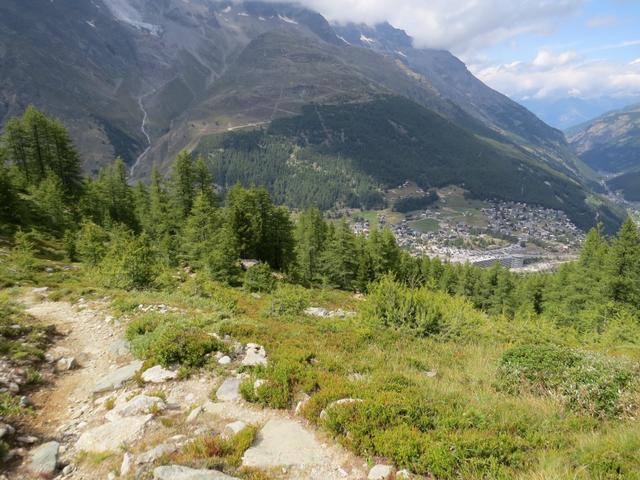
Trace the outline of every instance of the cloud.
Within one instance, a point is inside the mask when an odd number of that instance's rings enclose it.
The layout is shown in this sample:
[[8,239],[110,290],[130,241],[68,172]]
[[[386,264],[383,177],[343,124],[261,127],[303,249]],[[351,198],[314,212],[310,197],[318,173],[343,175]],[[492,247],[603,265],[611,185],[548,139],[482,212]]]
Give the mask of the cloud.
[[618,21],[618,18],[612,15],[604,15],[602,16],[595,16],[588,20],[587,25],[590,28],[599,28],[610,27],[616,25]]
[[448,49],[459,55],[476,51],[501,43],[525,33],[549,33],[567,16],[576,12],[585,0],[430,0],[326,0],[299,0],[300,3],[318,11],[332,21],[341,22],[362,22],[372,24],[387,21],[397,27],[406,30],[415,40],[416,46],[423,47]]
[[556,54],[548,50],[539,51],[535,58],[528,62],[518,62],[501,65],[487,66],[477,65],[469,67],[477,76],[492,87],[516,99],[532,98],[537,99],[548,99],[561,98],[569,96],[587,98],[606,96],[619,97],[640,95],[640,59],[630,63],[608,60],[599,60],[585,61],[578,55],[571,52]]

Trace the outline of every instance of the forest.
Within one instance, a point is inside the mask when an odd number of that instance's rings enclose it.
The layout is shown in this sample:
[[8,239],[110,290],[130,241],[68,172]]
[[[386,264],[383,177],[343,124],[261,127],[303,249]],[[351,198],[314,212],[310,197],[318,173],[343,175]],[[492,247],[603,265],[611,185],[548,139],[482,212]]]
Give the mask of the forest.
[[[528,478],[637,479],[640,466],[634,446],[640,444],[633,422],[640,410],[639,360],[640,331],[640,232],[629,218],[616,235],[606,236],[601,225],[590,231],[578,259],[550,273],[519,275],[497,265],[487,269],[411,256],[397,245],[391,230],[372,230],[367,237],[355,235],[346,221],[328,221],[316,206],[292,212],[262,186],[229,185],[222,198],[216,188],[215,170],[206,156],[179,153],[167,178],[154,169],[149,183],[129,184],[125,163],[118,159],[95,178],[82,176],[80,157],[62,124],[31,107],[21,118],[10,121],[2,138],[0,173],[0,235],[8,249],[0,267],[0,289],[34,284],[41,273],[40,262],[59,250],[61,261],[81,266],[60,292],[93,290],[112,295],[123,312],[141,298],[159,294],[186,307],[207,301],[230,310],[216,324],[223,332],[252,342],[256,338],[274,350],[274,364],[252,371],[241,389],[246,400],[271,408],[290,408],[300,392],[313,396],[303,414],[315,424],[321,410],[337,399],[359,394],[363,401],[331,413],[322,426],[343,445],[360,455],[383,457],[417,473],[443,479]],[[136,355],[147,361],[181,364],[187,371],[203,367],[215,343],[196,333],[201,312],[164,324],[156,317],[135,318],[127,331]],[[311,321],[302,313],[318,299],[357,310],[355,319]],[[365,388],[347,379],[354,373],[373,379]],[[431,387],[424,374],[446,375]],[[259,377],[267,383],[258,390],[251,387]],[[182,338],[179,350],[170,339]],[[246,259],[258,262],[248,268]]]

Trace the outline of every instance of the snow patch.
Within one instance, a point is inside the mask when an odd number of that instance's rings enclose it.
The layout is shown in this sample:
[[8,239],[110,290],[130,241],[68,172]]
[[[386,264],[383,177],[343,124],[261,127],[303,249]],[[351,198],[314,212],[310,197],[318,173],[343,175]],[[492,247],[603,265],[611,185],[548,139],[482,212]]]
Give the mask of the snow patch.
[[245,12],[241,12],[236,15],[244,17],[249,17],[250,15]]
[[343,37],[339,35],[337,35],[337,39],[338,38],[346,44],[349,45],[351,45],[351,43],[349,42]]
[[266,21],[266,19],[264,17],[260,16],[259,19],[261,21]]
[[406,54],[404,52],[400,51],[396,51],[397,54],[405,58],[408,58]]
[[361,34],[360,39],[361,42],[364,42],[370,44],[374,44],[375,42],[375,40],[365,36],[364,34]]
[[145,31],[153,35],[158,36],[162,33],[162,26],[151,24],[143,21],[142,14],[126,0],[105,0],[106,5],[117,20],[130,25],[141,31]]
[[232,10],[231,6],[227,6],[226,8],[222,10],[222,13],[230,13]]
[[93,28],[95,29],[96,28],[95,21],[96,20],[90,20],[92,21],[87,20],[86,23],[87,24]]
[[283,21],[287,23],[292,24],[298,25],[298,22],[286,16],[278,15],[278,18]]

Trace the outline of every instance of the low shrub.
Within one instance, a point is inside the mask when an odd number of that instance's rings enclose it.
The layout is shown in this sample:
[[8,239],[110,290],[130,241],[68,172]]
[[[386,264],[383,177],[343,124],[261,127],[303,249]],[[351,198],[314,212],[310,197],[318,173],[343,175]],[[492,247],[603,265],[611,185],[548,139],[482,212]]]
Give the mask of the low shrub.
[[132,351],[137,357],[168,367],[176,364],[189,368],[195,368],[200,367],[207,363],[209,354],[219,351],[226,352],[226,345],[211,334],[207,332],[207,322],[195,319],[187,320],[175,315],[147,314],[139,317],[131,322],[127,329],[126,336],[130,342]]
[[264,313],[268,316],[291,316],[301,314],[310,304],[309,291],[301,287],[292,285],[285,284],[280,286],[273,294],[271,300]]
[[258,264],[248,269],[245,275],[243,286],[246,291],[253,292],[271,293],[275,289],[276,281],[268,264],[264,263],[258,263]]
[[518,346],[509,350],[503,354],[498,371],[499,378],[498,387],[514,394],[528,392],[543,395],[558,395],[568,407],[576,411],[599,417],[611,417],[621,414],[628,408],[627,397],[637,390],[638,366],[628,361],[590,352],[586,352],[552,344],[535,344]]

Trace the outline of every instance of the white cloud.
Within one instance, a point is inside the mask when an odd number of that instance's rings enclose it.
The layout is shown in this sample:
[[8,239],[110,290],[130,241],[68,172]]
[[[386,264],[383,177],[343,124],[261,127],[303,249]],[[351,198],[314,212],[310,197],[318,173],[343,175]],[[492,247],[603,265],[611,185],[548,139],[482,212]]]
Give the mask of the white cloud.
[[597,28],[610,27],[616,25],[618,21],[617,17],[610,15],[605,15],[601,16],[597,16],[593,17],[586,23],[589,28]]
[[537,99],[548,98],[560,98],[570,96],[587,98],[605,96],[640,96],[640,59],[630,63],[606,60],[583,61],[579,55],[569,52],[557,54],[544,49],[531,62],[519,62],[506,65],[486,66],[471,66],[472,71],[482,80],[494,88],[516,99],[533,98]]
[[448,49],[458,54],[473,52],[506,41],[524,33],[549,33],[567,16],[577,11],[585,0],[401,0],[298,0],[303,4],[320,12],[333,22],[362,22],[372,24],[388,21],[395,26],[406,30],[415,40],[417,46]]

